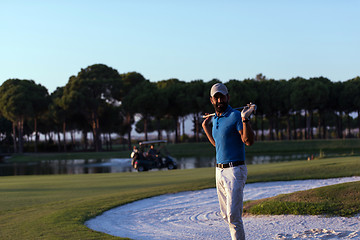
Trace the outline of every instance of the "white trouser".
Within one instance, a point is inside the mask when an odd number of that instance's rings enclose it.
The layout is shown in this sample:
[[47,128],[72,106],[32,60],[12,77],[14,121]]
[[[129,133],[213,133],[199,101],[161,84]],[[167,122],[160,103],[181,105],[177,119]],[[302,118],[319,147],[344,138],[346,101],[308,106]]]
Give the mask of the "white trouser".
[[216,168],[216,181],[217,193],[222,217],[229,225],[231,236],[233,240],[245,240],[245,235],[243,223],[242,219],[243,203],[243,192],[245,184],[247,177],[247,169],[246,165],[241,165],[239,166],[226,168],[222,169],[220,168]]

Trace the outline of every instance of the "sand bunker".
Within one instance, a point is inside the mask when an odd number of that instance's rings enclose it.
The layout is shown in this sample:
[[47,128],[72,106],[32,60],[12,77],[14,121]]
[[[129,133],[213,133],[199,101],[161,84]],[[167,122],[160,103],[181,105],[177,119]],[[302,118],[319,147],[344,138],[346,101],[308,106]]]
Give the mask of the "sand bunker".
[[[112,209],[85,223],[89,228],[116,236],[126,237],[138,240],[142,239],[151,240],[192,239],[231,239],[227,225],[221,218],[215,189],[208,189],[199,191],[168,194],[138,201]],[[340,217],[306,216],[282,215],[278,216],[244,216],[245,231],[248,240],[273,239],[360,239],[360,216],[350,218]],[[246,185],[244,193],[245,200],[252,200],[275,196],[281,194],[347,182],[360,181],[360,177],[319,180],[308,180],[281,182],[255,183]]]

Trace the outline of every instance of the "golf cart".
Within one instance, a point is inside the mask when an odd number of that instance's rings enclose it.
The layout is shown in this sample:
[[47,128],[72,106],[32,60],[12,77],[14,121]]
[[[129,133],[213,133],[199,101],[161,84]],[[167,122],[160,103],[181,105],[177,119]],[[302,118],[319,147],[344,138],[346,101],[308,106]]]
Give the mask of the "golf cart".
[[[139,150],[135,146],[133,152],[131,153],[132,163],[133,168],[134,168],[140,172],[142,171],[146,171],[157,168],[158,169],[166,168],[170,170],[177,168],[177,164],[175,160],[170,156],[168,154],[166,149],[164,149],[166,140],[157,140],[155,141],[144,141],[139,143]],[[154,145],[159,145],[160,147],[156,150]]]

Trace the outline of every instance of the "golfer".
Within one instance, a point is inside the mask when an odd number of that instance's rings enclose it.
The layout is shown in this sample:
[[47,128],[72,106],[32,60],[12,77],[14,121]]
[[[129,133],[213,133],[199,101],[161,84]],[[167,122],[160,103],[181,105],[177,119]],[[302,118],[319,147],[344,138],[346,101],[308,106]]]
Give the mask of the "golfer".
[[247,168],[245,164],[245,144],[250,147],[254,142],[254,133],[250,125],[249,118],[255,109],[255,105],[249,105],[243,109],[241,113],[229,106],[229,96],[228,91],[225,85],[221,83],[217,83],[212,86],[210,93],[210,100],[215,110],[215,114],[211,128],[211,121],[212,117],[208,117],[203,121],[202,126],[210,142],[216,149],[216,185],[218,198],[222,217],[229,225],[232,240],[245,239],[245,233],[242,219],[243,203],[243,191],[247,177]]

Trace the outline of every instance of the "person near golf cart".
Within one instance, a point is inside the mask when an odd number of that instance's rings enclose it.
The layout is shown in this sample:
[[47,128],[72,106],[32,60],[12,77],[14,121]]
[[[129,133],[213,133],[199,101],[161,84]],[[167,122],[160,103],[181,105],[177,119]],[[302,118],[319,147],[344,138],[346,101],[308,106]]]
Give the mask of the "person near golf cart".
[[[163,168],[167,168],[170,170],[177,169],[177,164],[175,160],[170,156],[166,153],[161,155],[160,154],[159,150],[164,147],[166,147],[162,144],[158,150],[154,149],[154,144],[159,144],[168,142],[165,140],[155,140],[153,141],[145,141],[139,143],[139,150],[136,154],[134,149],[133,153],[131,154],[132,158],[132,165],[136,170],[141,171],[147,171],[156,168],[160,169]],[[146,146],[151,148],[145,152]],[[166,150],[165,148],[165,152],[167,152]]]
[[157,151],[154,147],[154,145],[151,145],[150,148],[147,153],[147,158],[156,162],[156,164],[160,166],[162,164],[162,160],[160,156],[159,158],[159,151]]
[[147,153],[147,157],[152,158],[150,159],[155,159],[158,154],[158,150],[157,152],[156,149],[155,150],[154,145],[151,145],[150,148]]
[[131,158],[134,158],[135,154],[138,154],[139,152],[139,151],[135,145],[133,147],[133,152],[131,154]]
[[140,151],[134,144],[133,149],[133,150],[130,156],[131,156],[132,159],[131,164],[134,168],[135,160],[140,158],[142,157],[142,153],[140,153]]

